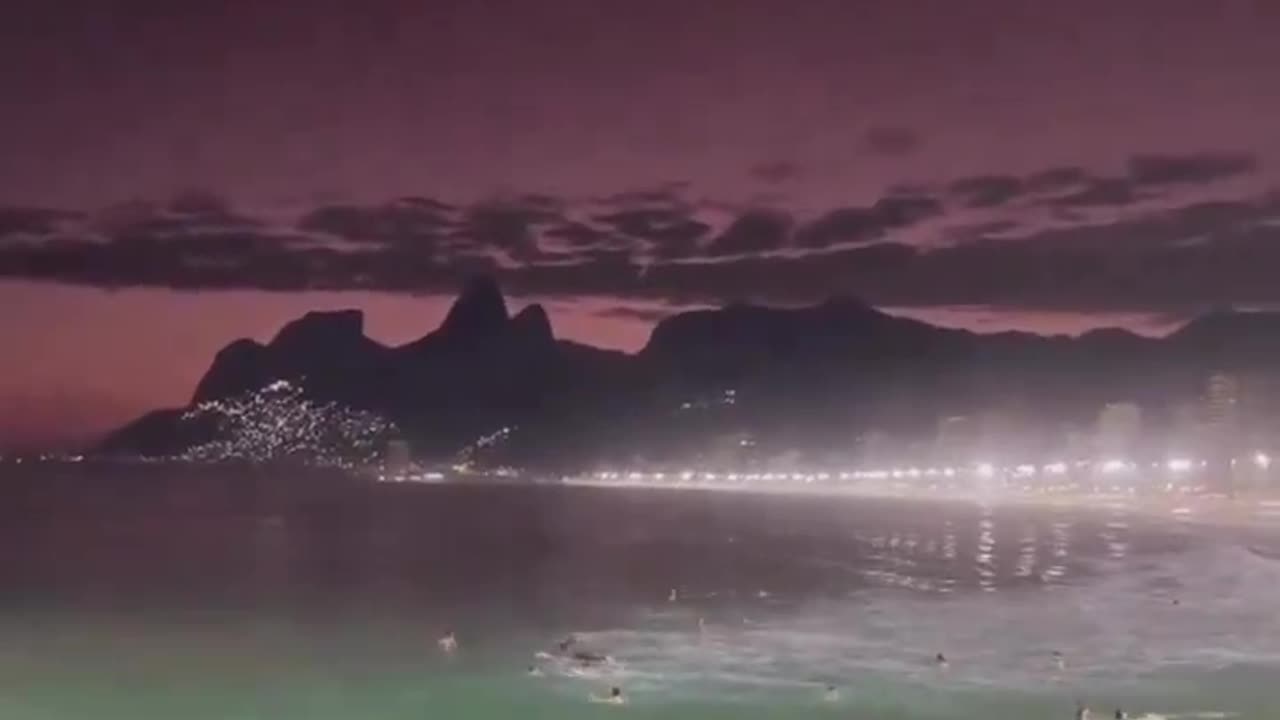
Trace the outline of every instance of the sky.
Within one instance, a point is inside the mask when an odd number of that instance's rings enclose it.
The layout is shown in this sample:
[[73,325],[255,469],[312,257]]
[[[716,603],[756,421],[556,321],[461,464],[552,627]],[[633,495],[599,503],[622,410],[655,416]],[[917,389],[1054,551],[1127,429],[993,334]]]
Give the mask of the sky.
[[0,15],[0,273],[0,447],[73,444],[155,407],[182,405],[217,349],[239,336],[268,340],[282,324],[312,308],[363,307],[369,336],[394,344],[433,330],[465,277],[486,273],[498,277],[514,306],[544,302],[559,336],[630,351],[642,346],[653,323],[671,312],[739,300],[792,305],[848,293],[896,313],[959,327],[1074,333],[1108,324],[1158,334],[1211,307],[1271,308],[1280,302],[1280,42],[1280,4],[1265,0],[1092,2],[739,0],[615,2],[594,0],[182,2],[6,2]]

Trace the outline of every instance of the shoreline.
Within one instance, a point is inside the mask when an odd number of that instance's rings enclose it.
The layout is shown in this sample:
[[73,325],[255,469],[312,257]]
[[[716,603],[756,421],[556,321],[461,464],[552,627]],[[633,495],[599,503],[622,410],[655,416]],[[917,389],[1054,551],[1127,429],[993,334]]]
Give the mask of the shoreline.
[[939,491],[917,492],[863,487],[859,488],[804,485],[750,485],[710,482],[658,484],[624,480],[600,481],[589,478],[569,478],[558,484],[569,487],[612,488],[677,491],[728,492],[773,495],[967,504],[976,506],[1019,507],[1052,510],[1083,510],[1095,512],[1122,511],[1153,519],[1206,527],[1249,529],[1280,528],[1280,494],[1246,495],[1234,498],[1216,495],[1162,493],[1155,496],[1121,493],[1059,495],[1042,497],[1024,493],[968,493]]

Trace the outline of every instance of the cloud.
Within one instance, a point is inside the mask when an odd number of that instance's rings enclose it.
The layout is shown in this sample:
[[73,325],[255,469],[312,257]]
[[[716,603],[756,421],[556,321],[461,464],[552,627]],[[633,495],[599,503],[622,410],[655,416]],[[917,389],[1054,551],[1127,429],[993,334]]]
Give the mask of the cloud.
[[884,238],[890,230],[903,228],[941,213],[943,209],[941,203],[933,197],[921,195],[892,195],[882,198],[870,207],[847,207],[835,209],[800,227],[795,234],[795,244],[808,248],[828,248],[837,245],[867,243]]
[[453,208],[429,199],[408,198],[381,205],[330,205],[319,207],[305,214],[297,223],[299,231],[324,234],[345,242],[359,244],[391,245],[428,254],[436,252],[440,244],[456,226]]
[[[472,207],[465,212],[452,234],[453,239],[466,241],[475,249],[493,249],[502,252],[516,262],[534,262],[551,259],[556,256],[540,246],[539,237],[544,228],[562,225],[565,220],[556,199],[538,195],[526,195],[515,198],[489,201]],[[456,250],[467,251],[465,247]]]
[[594,216],[593,222],[606,227],[614,234],[640,242],[643,248],[660,258],[681,258],[697,255],[699,242],[712,230],[710,225],[695,218],[692,209],[683,205],[677,206],[662,205],[658,206],[642,206],[620,209],[613,212]]
[[0,207],[0,240],[33,238],[50,235],[58,231],[67,224],[83,219],[83,214],[48,208],[15,206]]
[[739,216],[726,228],[710,242],[705,252],[709,256],[720,256],[759,253],[782,249],[787,243],[794,222],[790,215],[777,211],[758,209],[746,212]]
[[773,161],[757,164],[750,169],[750,175],[756,179],[771,185],[781,184],[798,177],[801,173],[801,168],[795,163],[784,161]]
[[916,132],[908,128],[891,126],[877,126],[867,130],[864,136],[864,141],[867,147],[876,154],[891,156],[899,156],[911,153],[918,148],[921,143],[921,138]]
[[545,230],[544,236],[564,241],[571,248],[575,249],[594,248],[609,244],[615,237],[609,232],[578,221],[567,221],[562,224],[552,226]]
[[1247,153],[1206,151],[1197,153],[1177,155],[1159,154],[1140,154],[1132,156],[1128,163],[1128,177],[1137,185],[1202,184],[1251,173],[1257,170],[1259,164],[1256,156]]
[[983,175],[958,179],[952,182],[948,188],[951,194],[960,196],[969,207],[990,207],[1004,204],[1024,193],[1026,184],[1020,177],[1006,175]]
[[[1038,204],[1020,208],[1015,220],[1002,211],[962,216],[963,224],[937,225],[945,244],[907,245],[899,231],[940,216],[944,209],[937,195],[898,193],[870,205],[835,208],[799,226],[785,210],[753,208],[726,219],[704,217],[666,197],[631,198],[601,213],[596,202],[582,207],[553,198],[518,196],[458,208],[402,200],[371,206],[323,206],[293,225],[274,226],[259,220],[235,226],[236,213],[223,203],[188,198],[161,205],[134,204],[114,210],[109,221],[56,211],[11,214],[10,227],[42,231],[71,217],[71,228],[0,244],[0,277],[111,287],[166,287],[188,290],[238,288],[288,291],[312,289],[430,293],[451,292],[460,276],[492,273],[513,293],[565,297],[580,295],[705,304],[740,298],[779,302],[813,301],[836,293],[853,293],[878,303],[902,307],[973,304],[1046,309],[1169,310],[1228,302],[1277,303],[1280,293],[1271,271],[1280,264],[1280,195],[1159,207],[1104,222],[1097,212],[1074,220],[1043,222],[1023,214],[1057,212],[1058,206]],[[1128,202],[1135,187],[1127,178],[1087,178],[1081,186],[1075,173],[1061,172],[1055,203]],[[960,191],[984,194],[990,186],[971,179]]]

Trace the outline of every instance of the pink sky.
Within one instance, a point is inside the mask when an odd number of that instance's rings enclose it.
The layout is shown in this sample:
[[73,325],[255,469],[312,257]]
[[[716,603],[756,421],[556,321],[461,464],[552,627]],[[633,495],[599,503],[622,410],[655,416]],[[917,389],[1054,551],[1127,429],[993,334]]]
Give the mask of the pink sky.
[[[1234,193],[1251,194],[1273,187],[1280,150],[1280,6],[1273,3],[1167,1],[858,3],[832,1],[652,2],[627,6],[579,0],[500,4],[402,2],[339,7],[332,3],[191,3],[122,9],[69,1],[0,9],[0,206],[46,206],[95,212],[136,198],[161,201],[184,189],[205,188],[255,216],[290,219],[324,202],[381,202],[411,193],[465,203],[507,192],[544,192],[571,201],[682,180],[692,198],[740,206],[762,201],[806,217],[841,205],[871,203],[894,183],[936,184],[967,175],[1035,172],[1063,164],[1114,174],[1133,153],[1233,150],[1256,156],[1261,169]],[[367,310],[369,335],[387,342],[401,342],[434,328],[446,306],[445,298],[356,293],[173,292],[160,289],[111,292],[13,279],[0,281],[0,316],[8,350],[0,356],[0,443],[85,436],[152,407],[182,402],[218,348],[240,335],[266,340],[281,324],[309,309],[356,306]],[[1115,323],[1149,331],[1169,324],[1137,311],[945,307],[912,307],[912,315],[970,327],[1069,331]],[[632,350],[647,336],[648,322],[601,313],[619,302],[609,296],[561,297],[550,310],[559,336]],[[764,182],[751,169],[772,162],[795,168],[783,182]],[[895,239],[916,244],[939,242],[934,226],[920,226]],[[868,140],[885,127],[912,141],[894,149]]]

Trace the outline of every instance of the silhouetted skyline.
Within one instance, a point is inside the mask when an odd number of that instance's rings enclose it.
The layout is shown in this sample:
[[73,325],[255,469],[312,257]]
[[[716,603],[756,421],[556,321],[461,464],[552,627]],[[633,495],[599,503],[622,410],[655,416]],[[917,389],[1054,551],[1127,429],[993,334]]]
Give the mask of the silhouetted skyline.
[[218,347],[239,336],[265,339],[307,309],[363,307],[375,339],[402,343],[436,326],[464,276],[491,273],[517,301],[546,303],[559,335],[607,347],[637,349],[656,318],[737,299],[796,305],[847,292],[903,314],[964,327],[1070,333],[1105,324],[1161,332],[1212,306],[1275,306],[1280,200],[1276,190],[1280,8],[1265,2],[887,4],[754,2],[607,4],[559,0],[545,3],[139,3],[110,8],[82,2],[25,3],[0,9],[0,155],[0,314],[10,351],[0,356],[0,444],[45,444],[106,429],[151,407],[182,403]]

